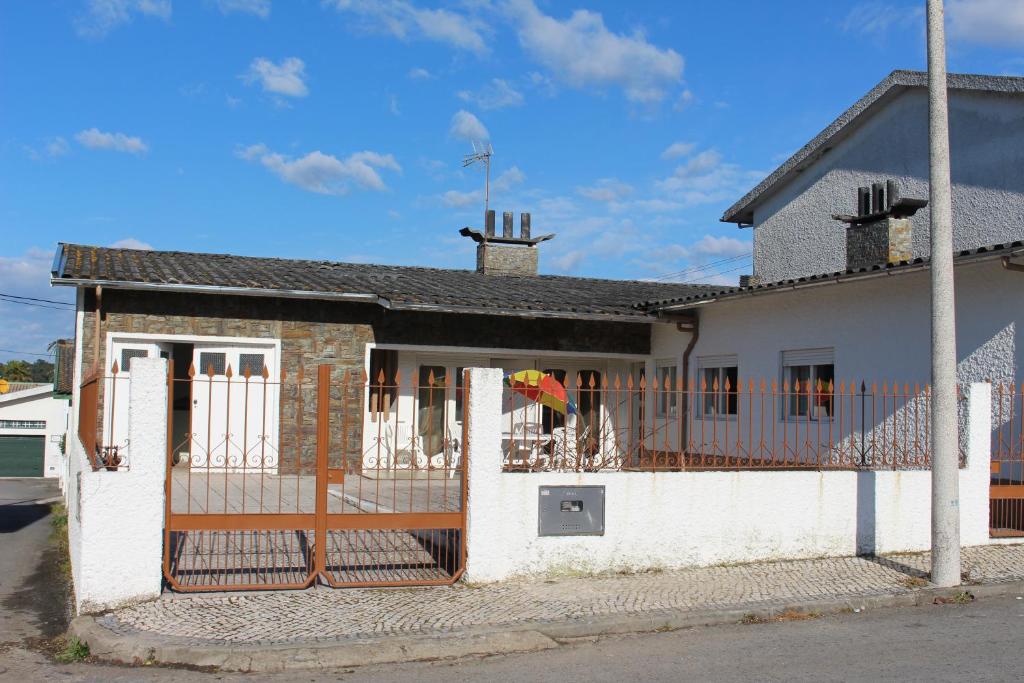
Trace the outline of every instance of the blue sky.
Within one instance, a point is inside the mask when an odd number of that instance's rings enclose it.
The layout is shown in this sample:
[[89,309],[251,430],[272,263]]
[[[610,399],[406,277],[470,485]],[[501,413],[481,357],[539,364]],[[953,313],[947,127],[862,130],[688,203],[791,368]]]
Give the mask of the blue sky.
[[[34,0],[0,7],[0,294],[69,301],[71,293],[46,284],[52,254],[57,241],[363,262],[472,268],[473,244],[456,234],[460,226],[481,224],[483,171],[460,165],[474,138],[493,144],[492,209],[533,212],[533,232],[559,235],[541,248],[541,271],[603,277],[730,281],[749,269],[750,233],[718,221],[722,211],[893,69],[925,67],[923,2],[818,0],[687,2],[628,2],[513,0]],[[1024,74],[1024,3],[1017,0],[947,0],[950,71]],[[0,360],[45,352],[49,340],[74,333],[70,313],[0,301]]]

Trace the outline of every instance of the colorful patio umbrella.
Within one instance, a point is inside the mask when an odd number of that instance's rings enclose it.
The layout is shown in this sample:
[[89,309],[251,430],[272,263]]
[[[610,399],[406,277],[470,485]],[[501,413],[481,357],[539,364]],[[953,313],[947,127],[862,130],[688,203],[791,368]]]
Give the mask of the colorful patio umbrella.
[[506,373],[504,377],[505,383],[514,391],[532,400],[563,414],[577,414],[577,406],[562,384],[552,375],[536,370],[531,369],[514,372]]

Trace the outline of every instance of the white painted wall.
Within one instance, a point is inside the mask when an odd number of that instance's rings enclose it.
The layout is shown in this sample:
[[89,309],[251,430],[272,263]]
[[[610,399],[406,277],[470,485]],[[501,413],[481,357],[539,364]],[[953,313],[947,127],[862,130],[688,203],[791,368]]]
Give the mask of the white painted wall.
[[[927,92],[923,87],[904,91],[882,106],[876,114],[865,117],[862,125],[785,185],[764,198],[754,209],[754,272],[767,282],[814,274],[845,270],[845,227],[830,215],[856,213],[856,187],[892,179],[898,181],[902,196],[928,198]],[[1024,176],[1019,172],[1024,162],[1024,98],[1018,95],[951,90],[949,100],[955,250],[1024,239]],[[926,207],[913,218],[913,256],[927,255],[930,215]]]
[[[469,412],[468,560],[465,581],[490,582],[517,576],[712,565],[722,563],[853,555],[858,552],[922,551],[930,545],[930,471],[882,472],[797,472],[503,473],[496,426],[501,397],[501,378],[497,371],[474,369],[471,373]],[[988,513],[990,386],[981,383],[970,387],[969,458],[960,475],[962,541],[965,546],[988,543]],[[538,487],[542,485],[602,485],[606,487],[606,530],[604,536],[538,537]]]
[[76,430],[68,433],[67,501],[69,517],[69,540],[77,613],[96,612],[159,597],[162,584],[162,547],[163,541],[167,395],[166,385],[167,365],[164,359],[153,358],[134,360],[131,384],[129,437],[133,447],[129,470],[93,472]]
[[43,436],[45,443],[43,476],[48,477],[58,477],[61,471],[62,457],[60,446],[60,439],[68,429],[69,409],[69,400],[65,397],[54,397],[52,386],[45,386],[40,388],[26,390],[0,396],[0,420],[21,420],[46,421],[45,429],[10,429],[0,428],[0,435]]
[[[722,301],[696,309],[700,318],[700,337],[692,355],[692,368],[705,355],[736,354],[741,379],[780,379],[781,352],[795,349],[834,348],[836,380],[928,383],[930,375],[929,272],[920,272],[882,277]],[[1024,274],[1006,271],[995,260],[956,267],[958,372],[961,382],[1012,381],[1024,361],[1024,351],[1018,341],[1017,321],[1024,320]],[[683,348],[689,338],[669,326],[654,326],[654,346]]]

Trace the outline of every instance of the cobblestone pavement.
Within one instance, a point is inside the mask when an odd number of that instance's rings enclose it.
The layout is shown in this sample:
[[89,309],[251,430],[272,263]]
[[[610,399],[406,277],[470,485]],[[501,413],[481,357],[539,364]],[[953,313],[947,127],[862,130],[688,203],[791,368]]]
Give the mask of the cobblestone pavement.
[[[205,595],[172,595],[101,616],[98,623],[120,634],[149,633],[187,644],[292,644],[395,634],[445,633],[464,629],[562,621],[663,610],[736,609],[790,601],[856,597],[912,591],[915,577],[924,577],[929,559],[926,553],[873,558],[839,558],[740,565],[622,575],[608,575],[540,581],[519,581],[477,586],[395,589],[334,589]],[[963,565],[970,581],[994,582],[1024,579],[1024,544],[964,549]]]

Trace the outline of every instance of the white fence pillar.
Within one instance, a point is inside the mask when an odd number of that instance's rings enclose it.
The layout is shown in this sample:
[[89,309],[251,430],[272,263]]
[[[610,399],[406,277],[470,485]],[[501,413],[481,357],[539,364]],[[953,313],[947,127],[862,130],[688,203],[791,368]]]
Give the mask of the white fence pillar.
[[468,427],[466,459],[468,470],[468,501],[466,539],[467,545],[467,563],[464,579],[471,582],[479,582],[493,580],[488,569],[501,561],[507,551],[494,531],[501,528],[501,517],[510,513],[521,514],[520,510],[513,511],[505,510],[495,503],[500,497],[502,471],[502,383],[503,373],[502,369],[474,368],[469,370],[469,389],[466,416]]
[[92,471],[75,433],[68,435],[75,448],[69,448],[69,457],[77,458],[81,467],[72,485],[75,495],[68,507],[74,512],[69,519],[76,603],[78,613],[95,612],[159,597],[162,585],[162,554],[167,446],[167,361],[162,359],[134,358],[132,362],[129,397],[128,460],[126,469]]
[[966,447],[966,467],[960,470],[960,526],[962,547],[989,543],[989,509],[992,423],[992,388],[990,383],[971,383],[968,388],[964,440]]

